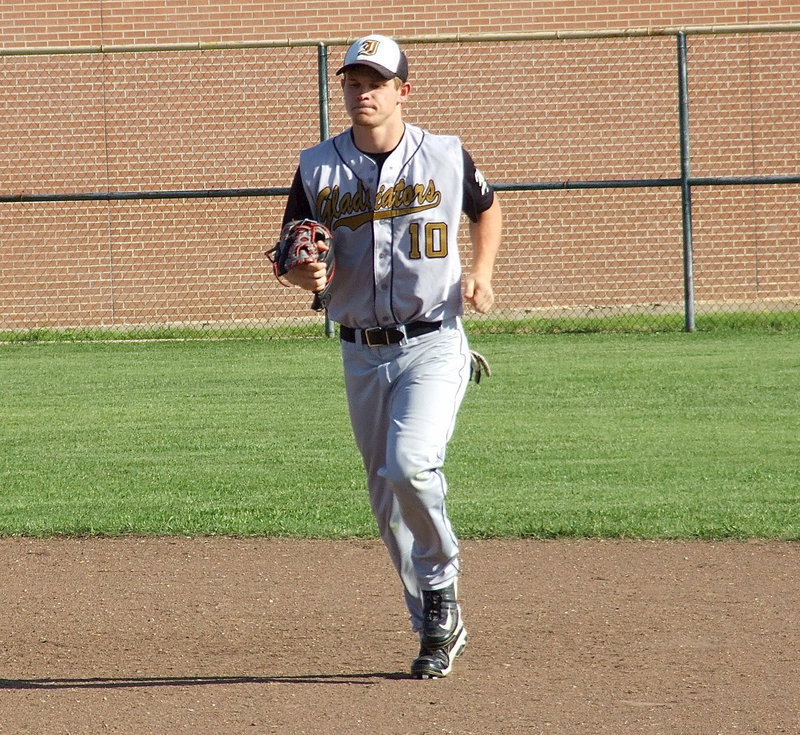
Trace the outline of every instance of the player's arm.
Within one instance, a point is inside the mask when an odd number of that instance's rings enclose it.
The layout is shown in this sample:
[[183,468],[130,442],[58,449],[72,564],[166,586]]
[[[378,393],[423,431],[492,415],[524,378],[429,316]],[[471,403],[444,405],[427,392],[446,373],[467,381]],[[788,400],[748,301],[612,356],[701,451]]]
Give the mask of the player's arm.
[[494,301],[492,282],[494,265],[501,241],[502,217],[498,199],[495,197],[491,206],[479,214],[477,221],[469,224],[472,247],[472,268],[466,278],[464,294],[465,298],[470,301],[477,312],[486,313],[492,308]]
[[465,174],[464,197],[464,211],[470,219],[469,230],[472,247],[472,266],[470,272],[465,276],[464,296],[479,313],[486,313],[492,308],[494,301],[492,279],[495,261],[501,243],[502,225],[502,216],[499,202],[495,194],[473,162],[468,153],[464,151]]
[[[300,264],[288,272],[283,277],[287,282],[309,291],[315,292],[323,289],[327,279],[327,266],[321,262]],[[285,208],[282,226],[293,220],[314,219],[314,214],[305,192],[302,181],[299,166],[294,176]]]

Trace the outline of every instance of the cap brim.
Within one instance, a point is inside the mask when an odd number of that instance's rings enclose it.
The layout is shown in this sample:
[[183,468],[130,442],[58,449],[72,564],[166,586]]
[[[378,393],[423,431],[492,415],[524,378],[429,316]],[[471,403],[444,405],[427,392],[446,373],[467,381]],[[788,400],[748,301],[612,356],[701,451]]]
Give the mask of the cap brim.
[[337,76],[347,71],[362,66],[370,68],[377,72],[385,79],[391,79],[399,75],[383,66],[373,62],[367,61],[359,61],[354,63],[343,66],[336,73]]

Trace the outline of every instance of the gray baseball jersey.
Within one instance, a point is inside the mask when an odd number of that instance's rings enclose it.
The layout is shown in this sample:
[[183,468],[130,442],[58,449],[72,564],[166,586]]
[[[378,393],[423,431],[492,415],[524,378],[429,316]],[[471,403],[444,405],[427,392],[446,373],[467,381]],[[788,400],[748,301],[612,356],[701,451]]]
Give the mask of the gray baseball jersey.
[[408,124],[404,136],[397,148],[388,155],[382,166],[356,148],[349,131],[301,153],[300,166],[302,180],[308,200],[313,203],[315,217],[333,230],[338,271],[331,289],[329,316],[333,321],[352,327],[369,327],[402,324],[418,320],[437,321],[461,314],[460,263],[456,240],[461,211],[463,171],[460,141],[453,136],[435,136]]

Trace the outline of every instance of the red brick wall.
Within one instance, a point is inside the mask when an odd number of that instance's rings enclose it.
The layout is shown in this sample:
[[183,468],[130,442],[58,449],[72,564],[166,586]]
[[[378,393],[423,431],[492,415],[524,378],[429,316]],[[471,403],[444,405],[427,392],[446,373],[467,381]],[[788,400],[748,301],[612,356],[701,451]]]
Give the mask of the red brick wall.
[[[299,149],[318,139],[315,49],[314,48],[0,57],[0,193],[287,186]],[[265,273],[263,251],[273,240],[284,202],[274,198],[143,202],[0,204],[0,329],[63,326],[273,321],[308,315],[306,298],[276,286]],[[665,37],[408,46],[415,88],[406,118],[438,131],[460,134],[492,182],[614,178],[670,178],[678,175],[675,38]],[[368,3],[342,10],[323,2],[69,1],[5,3],[0,10],[0,42],[4,48],[353,38],[371,30],[408,38],[420,36],[705,25],[800,23],[800,8],[795,1],[639,2]],[[509,225],[497,282],[501,314],[679,308],[682,295],[680,196],[676,188],[502,194]],[[694,174],[703,175],[798,173],[799,156],[797,99],[800,92],[800,34],[690,36],[690,77]],[[800,302],[799,205],[797,186],[695,190],[697,298],[707,304],[744,309],[773,300]],[[331,100],[332,133],[346,125],[334,85]],[[509,256],[518,249],[530,254],[527,260]],[[343,50],[332,47],[333,65]]]
[[800,8],[794,0],[708,0],[703,2],[680,0],[670,2],[618,0],[507,0],[503,2],[424,2],[417,0],[398,2],[367,2],[337,5],[317,0],[286,0],[279,2],[209,2],[202,0],[9,0],[0,8],[0,37],[4,46],[171,43],[203,41],[253,41],[290,38],[352,37],[375,31],[400,36],[461,33],[507,32],[534,32],[546,30],[681,26],[685,25],[791,23],[800,22]]

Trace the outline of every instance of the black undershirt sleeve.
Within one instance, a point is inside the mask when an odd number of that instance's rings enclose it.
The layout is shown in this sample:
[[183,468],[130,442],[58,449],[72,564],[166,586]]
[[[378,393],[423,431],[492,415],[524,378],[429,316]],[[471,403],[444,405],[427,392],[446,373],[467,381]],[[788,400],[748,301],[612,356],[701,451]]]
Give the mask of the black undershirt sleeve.
[[494,200],[494,192],[476,167],[470,154],[462,147],[464,163],[463,201],[462,210],[472,222],[476,222],[480,213],[490,208]]
[[303,186],[299,166],[295,173],[291,186],[285,209],[282,224],[284,225],[291,220],[313,219],[312,209],[307,197]]

